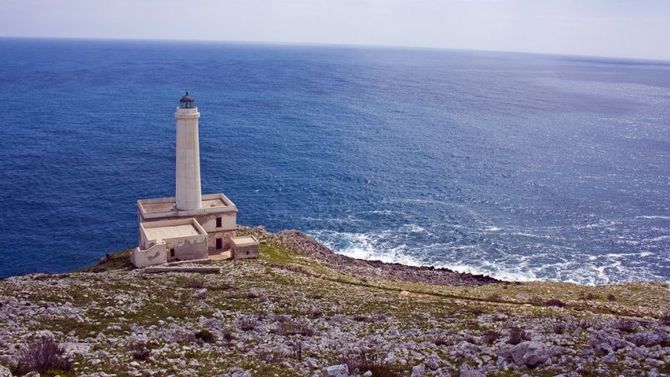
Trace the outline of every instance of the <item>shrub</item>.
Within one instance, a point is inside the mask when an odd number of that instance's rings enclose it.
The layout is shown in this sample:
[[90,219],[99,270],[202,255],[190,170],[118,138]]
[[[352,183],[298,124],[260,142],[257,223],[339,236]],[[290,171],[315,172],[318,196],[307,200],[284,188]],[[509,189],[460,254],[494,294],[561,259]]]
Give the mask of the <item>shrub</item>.
[[501,295],[497,293],[494,293],[486,297],[486,300],[491,301],[499,301],[503,298],[502,297]]
[[226,330],[222,332],[222,337],[225,343],[230,344],[235,337],[231,331]]
[[244,331],[249,331],[254,330],[257,326],[258,325],[257,320],[253,317],[247,317],[240,319],[238,322],[239,328]]
[[260,297],[260,293],[256,290],[254,289],[250,289],[247,293],[247,297],[250,298],[258,298]]
[[608,293],[607,299],[612,302],[617,300],[616,296],[612,293],[610,293],[609,295]]
[[489,330],[485,332],[484,332],[482,337],[485,342],[489,344],[493,344],[494,342],[500,338],[500,333],[497,331],[493,330]]
[[150,356],[150,351],[147,349],[143,347],[133,350],[132,355],[133,359],[143,361],[147,360]]
[[354,321],[362,322],[366,322],[370,320],[370,318],[366,315],[360,314],[356,314],[358,315],[354,315],[353,318]]
[[560,307],[562,307],[560,308],[567,306],[563,302],[557,299],[550,299],[545,302],[545,303],[547,306]]
[[313,336],[315,333],[314,329],[307,323],[303,321],[293,320],[288,321],[280,322],[278,326],[274,332],[280,335],[287,336],[298,335],[309,336]]
[[67,371],[71,370],[72,364],[70,360],[66,357],[63,347],[57,344],[52,336],[44,336],[37,338],[20,351],[18,358],[17,372],[20,374],[25,374],[29,372],[35,372],[42,373],[49,370],[56,370]]
[[354,372],[358,370],[358,374],[363,374],[368,371],[372,372],[372,375],[376,377],[400,377],[401,375],[394,366],[383,362],[383,361],[379,354],[374,352],[368,352],[361,350],[359,353],[349,354],[343,357],[342,363],[346,363],[349,368],[350,373],[354,374]]
[[583,292],[580,295],[580,299],[587,300],[595,300],[599,298],[598,296],[591,292],[587,293],[585,296]]
[[268,350],[268,349],[261,350],[258,354],[260,359],[267,363],[281,363],[290,356],[284,349],[278,348]]
[[212,332],[206,329],[203,329],[195,333],[195,335],[196,339],[200,340],[206,343],[212,343],[216,341],[216,338]]
[[579,323],[579,327],[585,330],[586,330],[592,327],[593,324],[592,323],[589,319],[581,319]]
[[667,314],[663,316],[660,318],[661,325],[662,324],[666,326],[670,326],[670,314]]
[[361,364],[358,369],[362,374],[368,371],[372,372],[372,376],[379,377],[399,377],[402,375],[396,371],[392,366],[381,363],[375,363],[371,364]]
[[383,313],[377,313],[370,319],[379,322],[385,322],[387,319],[386,315]]
[[185,283],[184,287],[187,288],[196,289],[200,289],[204,288],[204,282],[201,280],[189,280]]
[[614,327],[619,330],[623,332],[630,333],[635,332],[638,328],[639,327],[638,323],[632,320],[626,319],[622,319],[618,321],[617,321]]
[[318,317],[322,316],[322,312],[320,308],[315,306],[311,306],[309,312],[310,312],[310,316],[314,318],[318,318]]
[[451,344],[447,338],[445,337],[438,337],[434,339],[433,338],[433,343],[437,346],[447,346]]
[[298,361],[302,361],[302,353],[303,345],[301,341],[299,341],[293,345],[293,349],[294,351],[295,357]]
[[530,340],[528,335],[525,331],[518,327],[515,326],[510,328],[509,336],[507,342],[510,344],[515,345],[520,343],[526,340]]
[[562,334],[566,332],[567,327],[565,323],[560,321],[557,321],[553,323],[551,327],[553,333],[558,334]]
[[235,290],[237,289],[234,285],[223,282],[214,285],[208,286],[208,290],[214,291],[218,291]]

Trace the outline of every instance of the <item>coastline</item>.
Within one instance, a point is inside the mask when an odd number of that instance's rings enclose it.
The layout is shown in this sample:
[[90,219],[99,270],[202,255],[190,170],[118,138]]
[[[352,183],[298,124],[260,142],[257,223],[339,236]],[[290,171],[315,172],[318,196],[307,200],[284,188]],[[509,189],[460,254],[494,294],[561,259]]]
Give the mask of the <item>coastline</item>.
[[81,376],[137,375],[308,376],[331,375],[328,368],[347,369],[347,375],[428,376],[617,375],[670,374],[670,286],[665,283],[646,282],[591,286],[554,282],[506,282],[487,277],[428,267],[417,267],[354,259],[336,254],[307,235],[294,231],[270,233],[261,228],[242,228],[239,233],[256,235],[261,241],[261,257],[256,260],[215,261],[208,265],[221,268],[221,274],[176,273],[148,274],[129,265],[126,251],[111,255],[105,261],[76,272],[61,274],[34,274],[0,279],[0,365],[18,376],[27,371],[24,353],[36,344],[53,344],[67,361],[54,371],[41,371],[42,375]]

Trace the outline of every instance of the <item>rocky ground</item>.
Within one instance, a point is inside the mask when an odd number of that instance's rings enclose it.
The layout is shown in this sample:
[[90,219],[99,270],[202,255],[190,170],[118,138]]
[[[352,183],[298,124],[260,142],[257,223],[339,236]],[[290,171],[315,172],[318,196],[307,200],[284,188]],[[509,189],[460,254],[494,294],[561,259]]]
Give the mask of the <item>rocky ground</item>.
[[88,270],[66,274],[36,274],[0,280],[0,377],[13,375],[168,376],[347,376],[613,376],[670,375],[670,285],[659,283],[637,283],[593,287],[551,282],[514,283],[438,269],[418,268],[355,260],[337,255],[298,232],[265,233],[262,229],[247,229],[264,240],[259,260],[220,262],[223,274],[166,273],[148,274],[127,267],[127,253],[116,254]]

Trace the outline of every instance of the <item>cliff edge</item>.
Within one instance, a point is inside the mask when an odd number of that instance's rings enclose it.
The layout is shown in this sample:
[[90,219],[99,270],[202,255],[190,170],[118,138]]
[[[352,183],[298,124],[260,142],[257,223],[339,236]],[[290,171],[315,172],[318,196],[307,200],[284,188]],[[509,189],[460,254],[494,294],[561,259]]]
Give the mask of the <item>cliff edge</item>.
[[670,285],[661,283],[634,283],[593,287],[554,282],[506,282],[487,277],[439,269],[359,260],[336,254],[303,233],[288,231],[272,234],[260,228],[244,229],[261,240],[261,259],[211,262],[210,266],[220,267],[221,274],[173,273],[148,274],[130,267],[127,252],[110,255],[103,262],[79,272],[63,274],[33,274],[0,280],[0,376],[32,374],[70,376],[168,376],[347,376],[493,376],[670,375]]

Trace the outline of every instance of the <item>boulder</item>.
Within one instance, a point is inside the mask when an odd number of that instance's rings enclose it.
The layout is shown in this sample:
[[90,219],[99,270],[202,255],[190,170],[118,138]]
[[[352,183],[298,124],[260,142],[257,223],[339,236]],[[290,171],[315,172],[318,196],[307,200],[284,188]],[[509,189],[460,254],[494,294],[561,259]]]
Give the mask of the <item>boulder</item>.
[[51,331],[47,330],[40,330],[35,333],[35,338],[49,341],[53,341],[55,340],[55,336],[54,335]]
[[388,330],[388,334],[391,336],[396,337],[400,336],[400,333],[397,327],[395,326],[391,326]]
[[525,341],[514,346],[510,351],[510,354],[512,359],[516,365],[530,368],[534,368],[542,364],[548,360],[551,355],[549,348],[544,345],[543,343],[535,341]]
[[621,339],[616,336],[610,336],[607,331],[600,330],[591,334],[588,342],[592,349],[597,353],[603,355],[616,351],[627,346],[633,346],[633,344]]
[[308,358],[305,363],[306,363],[307,366],[313,369],[316,369],[318,366],[318,362],[316,359],[312,358]]
[[613,353],[609,353],[602,358],[602,362],[606,363],[607,364],[615,364],[617,363],[617,359],[615,354],[612,352]]
[[349,370],[347,364],[341,364],[337,365],[334,365],[326,367],[322,369],[322,376],[325,377],[348,377],[349,375]]
[[422,364],[418,365],[417,365],[412,368],[411,377],[423,377],[425,374],[425,366]]
[[251,373],[246,370],[243,369],[238,367],[234,367],[229,370],[228,373],[225,374],[221,377],[251,377]]
[[440,367],[441,360],[435,353],[428,358],[424,361],[425,366],[432,370],[436,370]]
[[471,367],[471,366],[465,363],[463,363],[460,368],[459,372],[459,376],[462,377],[486,377],[486,375],[480,371]]
[[194,292],[193,293],[191,297],[197,299],[205,299],[207,291],[206,287],[201,289],[199,289]]
[[0,365],[0,377],[13,377],[13,375],[9,368],[8,368],[4,366]]
[[658,333],[649,332],[645,333],[633,334],[626,339],[631,342],[637,346],[641,346],[652,347],[661,343],[663,339],[662,335],[656,334]]
[[12,369],[16,368],[18,365],[18,360],[16,356],[10,355],[0,355],[0,365],[3,365],[11,370]]

